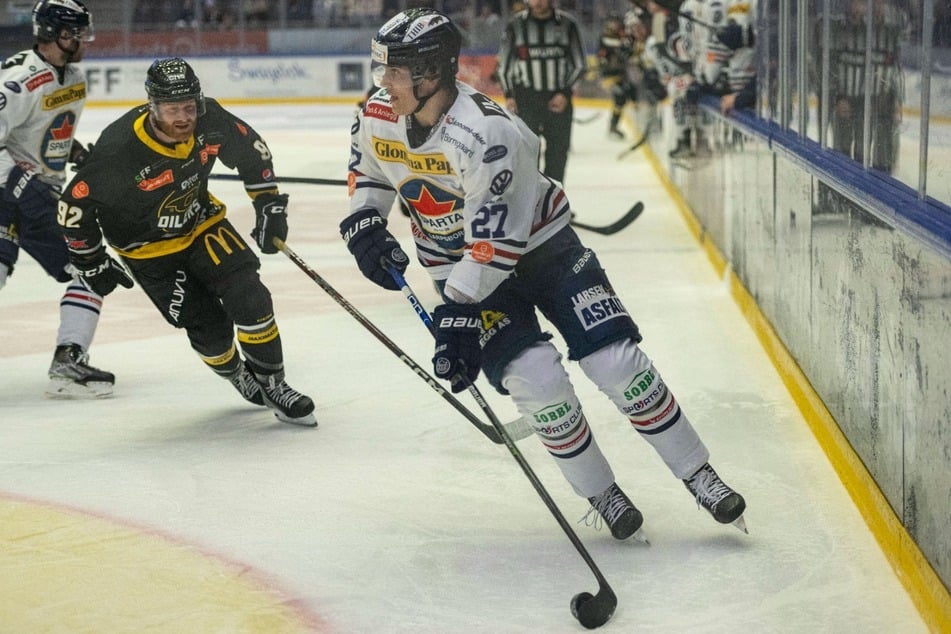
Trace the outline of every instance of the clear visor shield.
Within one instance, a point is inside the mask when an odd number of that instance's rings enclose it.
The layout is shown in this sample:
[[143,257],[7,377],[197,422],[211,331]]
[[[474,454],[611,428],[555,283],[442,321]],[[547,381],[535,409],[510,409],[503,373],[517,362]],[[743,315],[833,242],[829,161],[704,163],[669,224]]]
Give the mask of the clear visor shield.
[[205,113],[204,101],[202,97],[194,99],[171,101],[157,101],[153,100],[150,102],[153,115],[159,122],[172,124],[172,123],[190,120],[195,120]]
[[384,80],[389,86],[400,87],[407,87],[417,84],[422,78],[414,80],[408,67],[402,66],[389,66],[389,49],[387,45],[373,39],[371,49],[371,61],[370,72],[374,85],[379,88],[383,86]]
[[91,42],[95,40],[94,28],[92,22],[87,26],[77,26],[64,29],[63,37],[80,42]]

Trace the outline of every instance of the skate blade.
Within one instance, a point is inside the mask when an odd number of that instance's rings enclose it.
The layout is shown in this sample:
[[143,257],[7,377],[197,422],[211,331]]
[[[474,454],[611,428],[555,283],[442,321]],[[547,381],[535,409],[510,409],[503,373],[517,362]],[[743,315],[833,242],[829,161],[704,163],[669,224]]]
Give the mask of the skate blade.
[[650,543],[645,533],[642,528],[638,528],[638,530],[633,534],[631,538],[635,541],[649,546]]
[[730,523],[739,530],[748,535],[749,533],[745,521],[744,516],[740,515],[737,519]]
[[281,422],[294,425],[310,427],[317,427],[318,423],[315,417],[312,413],[302,417],[296,418],[290,417],[276,411],[272,410],[276,418]]
[[67,378],[50,378],[45,394],[48,398],[57,399],[89,399],[110,397],[113,393],[113,384],[106,382],[90,382],[84,385]]

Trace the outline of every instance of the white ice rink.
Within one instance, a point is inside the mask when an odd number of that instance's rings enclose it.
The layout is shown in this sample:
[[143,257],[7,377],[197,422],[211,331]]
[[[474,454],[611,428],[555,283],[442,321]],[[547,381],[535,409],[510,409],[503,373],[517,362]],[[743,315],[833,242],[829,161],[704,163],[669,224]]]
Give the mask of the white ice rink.
[[[341,633],[567,633],[584,631],[568,610],[572,596],[599,586],[507,450],[487,440],[282,254],[263,256],[262,276],[273,293],[290,384],[315,398],[319,428],[301,429],[278,423],[267,410],[249,405],[201,364],[182,333],[167,325],[138,288],[117,290],[107,298],[90,361],[118,376],[114,398],[66,403],[43,397],[63,290],[26,256],[0,295],[0,368],[0,632]],[[643,344],[712,452],[712,465],[747,499],[749,536],[714,522],[574,364],[570,369],[588,418],[619,482],[643,512],[650,545],[620,542],[577,521],[586,511],[534,437],[517,444],[618,595],[618,609],[602,632],[713,633],[916,633],[925,626],[743,317],[641,150],[619,163],[613,158],[624,145],[606,140],[604,114],[594,123],[576,126],[566,185],[579,221],[606,225],[640,199],[647,209],[632,227],[614,236],[581,235],[597,254],[645,336]],[[289,245],[415,360],[428,369],[432,341],[404,297],[363,280],[337,232],[348,206],[343,187],[284,185],[291,197]],[[344,179],[352,106],[234,106],[270,142],[279,175]],[[230,205],[229,217],[246,235],[252,227],[252,208],[239,183],[217,181],[211,191]],[[119,111],[86,109],[78,135],[89,142]],[[517,417],[515,407],[480,380],[483,391],[502,421]],[[436,298],[415,262],[406,277],[429,308]],[[409,248],[408,223],[396,214],[390,228]],[[479,414],[468,394],[459,399]]]

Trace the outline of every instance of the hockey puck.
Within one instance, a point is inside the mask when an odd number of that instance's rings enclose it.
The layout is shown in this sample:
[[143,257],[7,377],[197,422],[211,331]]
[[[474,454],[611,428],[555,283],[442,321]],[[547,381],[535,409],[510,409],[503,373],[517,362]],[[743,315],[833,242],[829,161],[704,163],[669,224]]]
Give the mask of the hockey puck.
[[591,594],[587,592],[582,592],[573,597],[570,604],[571,613],[585,629],[595,629],[605,624],[612,616],[616,607],[616,599],[611,595],[606,602],[599,601]]

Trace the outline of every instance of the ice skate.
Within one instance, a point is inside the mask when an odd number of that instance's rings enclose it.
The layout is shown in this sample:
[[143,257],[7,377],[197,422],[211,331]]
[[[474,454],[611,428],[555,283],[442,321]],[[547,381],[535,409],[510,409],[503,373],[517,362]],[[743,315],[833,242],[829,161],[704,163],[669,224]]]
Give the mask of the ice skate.
[[614,126],[609,129],[608,134],[609,137],[618,140],[624,140],[625,136],[623,132],[619,130],[617,126]]
[[317,426],[317,421],[313,414],[314,404],[310,398],[291,388],[284,380],[283,371],[273,375],[255,375],[261,388],[260,392],[264,403],[271,409],[279,420],[287,423],[306,426]]
[[50,380],[46,390],[47,396],[54,398],[91,398],[104,397],[112,395],[115,378],[113,374],[88,365],[89,357],[78,344],[57,346],[48,374]]
[[624,540],[632,536],[638,541],[648,542],[641,529],[643,522],[643,517],[641,513],[617,485],[613,482],[605,491],[598,495],[588,498],[592,506],[583,518],[587,525],[594,524],[595,528],[599,529],[602,520],[607,523],[613,537],[619,540]]
[[243,362],[241,366],[232,376],[227,377],[229,381],[241,395],[245,400],[256,405],[265,406],[261,385],[255,378],[251,372]]
[[688,490],[693,494],[698,504],[708,511],[717,522],[724,524],[732,524],[744,533],[748,533],[743,515],[746,506],[744,498],[733,490],[722,481],[712,467],[707,463],[700,468],[694,475],[683,481]]

